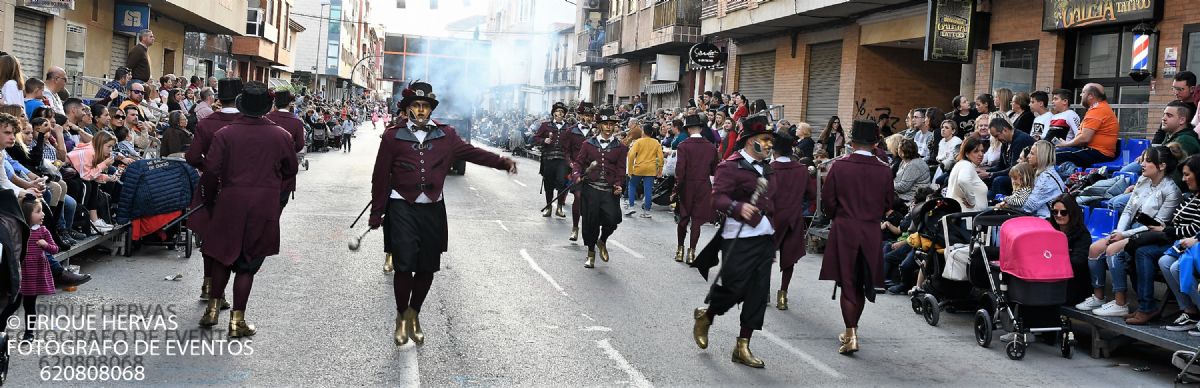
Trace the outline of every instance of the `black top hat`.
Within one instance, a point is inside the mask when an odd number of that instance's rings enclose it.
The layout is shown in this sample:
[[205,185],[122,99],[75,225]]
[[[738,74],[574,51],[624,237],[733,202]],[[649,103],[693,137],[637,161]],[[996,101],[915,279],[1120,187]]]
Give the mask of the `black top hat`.
[[793,128],[789,127],[790,128],[780,128],[775,132],[774,151],[777,156],[791,157],[794,153],[794,147],[798,140],[793,132]]
[[243,87],[243,81],[239,78],[226,78],[218,81],[218,91],[217,100],[224,102],[234,101],[242,91]]
[[872,121],[855,120],[853,124],[851,132],[851,142],[863,145],[871,145],[876,143],[879,141],[880,135],[878,125]]
[[273,106],[274,98],[275,93],[268,88],[264,83],[257,81],[250,81],[242,88],[242,92],[236,99],[236,105],[239,111],[245,116],[260,117],[270,112]]
[[438,103],[436,95],[432,91],[432,86],[427,83],[419,81],[415,81],[401,92],[402,99],[398,104],[398,108],[403,113],[411,103],[420,100],[428,101],[431,106],[431,110],[436,109]]
[[619,122],[620,120],[614,110],[610,107],[606,107],[600,109],[596,117],[596,122]]
[[702,127],[706,126],[707,124],[704,119],[703,119],[698,115],[688,115],[683,118],[683,126],[685,129],[691,127],[697,126]]
[[735,147],[741,149],[749,139],[759,135],[774,135],[774,132],[770,128],[770,123],[768,118],[763,115],[757,115],[746,118],[743,122],[742,128]]
[[285,108],[290,104],[295,101],[295,98],[289,90],[276,90],[275,93],[275,97],[274,99],[276,108]]
[[564,115],[569,112],[567,105],[562,102],[557,102],[553,104],[551,109],[551,113],[558,110],[562,110],[564,114]]
[[587,102],[581,102],[577,108],[576,113],[580,115],[594,115],[596,112],[593,103]]

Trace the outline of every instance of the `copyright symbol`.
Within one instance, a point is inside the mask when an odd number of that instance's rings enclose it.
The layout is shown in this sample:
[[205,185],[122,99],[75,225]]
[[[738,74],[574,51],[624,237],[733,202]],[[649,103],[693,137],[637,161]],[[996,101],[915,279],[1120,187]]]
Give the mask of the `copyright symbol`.
[[6,324],[6,329],[21,329],[21,321],[19,316],[13,315],[8,318]]

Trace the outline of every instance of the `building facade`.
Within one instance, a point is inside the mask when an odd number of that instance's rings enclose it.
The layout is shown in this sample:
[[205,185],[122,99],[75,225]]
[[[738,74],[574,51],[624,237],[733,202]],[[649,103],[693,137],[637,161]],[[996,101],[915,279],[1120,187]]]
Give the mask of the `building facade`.
[[489,4],[483,32],[492,43],[492,62],[495,67],[489,82],[492,87],[485,99],[489,109],[496,111],[516,110],[527,113],[547,113],[552,103],[548,101],[545,77],[549,65],[544,53],[553,51],[551,46],[556,33],[569,25],[572,9],[564,3],[529,0],[492,0]]
[[562,102],[572,104],[580,99],[580,91],[579,70],[574,61],[576,54],[576,26],[568,25],[555,33],[548,51],[546,53],[546,68],[543,82],[545,86],[545,97],[543,104],[552,104],[556,102]]
[[370,47],[371,35],[369,30],[371,26],[367,21],[370,10],[370,0],[292,0],[296,10],[294,15],[304,29],[297,38],[296,47],[299,52],[315,54],[298,56],[294,62],[295,77],[298,83],[304,84],[327,99],[344,99],[361,97],[369,88],[368,82],[371,54]]
[[494,67],[491,62],[492,55],[492,42],[483,40],[396,34],[388,34],[384,51],[382,72],[385,85],[392,85],[389,96],[398,95],[409,83],[419,80],[430,83],[439,97],[440,104],[438,111],[444,113],[453,113],[469,116],[484,103],[488,81],[493,77]]
[[232,37],[232,52],[237,60],[237,72],[244,79],[264,82],[287,83],[291,78],[296,35],[305,28],[291,20],[292,0],[249,0],[244,35]]

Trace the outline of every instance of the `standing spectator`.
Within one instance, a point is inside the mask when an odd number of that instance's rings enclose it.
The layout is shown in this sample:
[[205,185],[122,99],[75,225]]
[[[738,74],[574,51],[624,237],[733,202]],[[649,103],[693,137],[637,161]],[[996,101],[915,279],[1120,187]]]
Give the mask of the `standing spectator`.
[[[22,105],[25,99],[23,91],[26,79],[23,74],[19,61],[11,55],[0,53],[0,82],[3,82],[2,95],[3,104],[12,105]],[[24,112],[27,117],[29,112]]]
[[1027,134],[1031,133],[1034,119],[1034,115],[1030,110],[1031,99],[1028,93],[1020,92],[1014,95],[1009,102],[1011,106],[1009,117],[1010,121],[1015,129]]
[[342,147],[344,150],[344,152],[351,152],[351,139],[356,131],[356,124],[352,118],[346,118],[342,124]]
[[950,115],[950,119],[955,121],[957,128],[957,136],[964,136],[974,131],[974,121],[978,114],[971,107],[971,100],[964,96],[960,95],[955,97],[952,103],[954,107],[954,111]]
[[200,100],[196,105],[194,111],[197,119],[201,120],[209,116],[214,112],[213,105],[215,102],[215,89],[210,87],[206,87],[200,90],[199,96]]
[[838,116],[831,116],[825,128],[816,142],[821,144],[830,158],[836,158],[844,153],[846,139],[844,130]]
[[125,98],[121,96],[125,91],[132,79],[129,68],[122,66],[116,69],[114,79],[106,84],[97,93],[94,98],[95,102],[106,106],[111,105],[119,106],[123,102]]
[[1080,95],[1081,100],[1088,108],[1078,134],[1070,141],[1058,144],[1056,159],[1061,163],[1070,161],[1079,167],[1087,167],[1097,163],[1109,162],[1115,158],[1119,129],[1119,123],[1115,113],[1107,102],[1107,97],[1102,86],[1095,83],[1085,85]]
[[51,67],[47,73],[44,81],[45,85],[45,89],[43,93],[50,106],[56,113],[65,115],[63,104],[63,99],[59,98],[59,93],[64,91],[67,79],[65,71],[60,67]]
[[[1181,71],[1173,78],[1172,88],[1177,100],[1191,103],[1194,105],[1200,105],[1200,87],[1197,87],[1197,77],[1192,71]],[[1190,123],[1200,133],[1200,115],[1196,115]]]
[[629,177],[627,191],[628,198],[626,215],[631,215],[636,211],[634,207],[640,185],[644,192],[641,218],[651,218],[649,211],[652,205],[653,188],[654,178],[662,176],[662,169],[664,165],[664,159],[661,146],[653,137],[645,136],[641,129],[636,127],[629,131],[628,139],[630,147],[627,158],[628,173]]
[[1030,94],[1030,101],[1029,105],[1034,117],[1030,133],[1034,140],[1040,140],[1047,134],[1053,114],[1049,110],[1049,97],[1047,93],[1042,91],[1036,91]]
[[143,83],[151,80],[151,67],[148,49],[155,41],[154,33],[150,29],[145,29],[137,32],[137,43],[133,48],[129,50],[126,61],[126,66],[130,69],[132,77],[134,83]]

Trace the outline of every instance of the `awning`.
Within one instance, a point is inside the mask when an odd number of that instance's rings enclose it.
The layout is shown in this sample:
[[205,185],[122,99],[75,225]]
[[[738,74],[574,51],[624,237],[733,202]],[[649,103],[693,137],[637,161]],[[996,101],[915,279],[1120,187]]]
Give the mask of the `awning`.
[[671,93],[675,92],[678,86],[678,82],[669,82],[667,83],[658,83],[646,85],[643,89],[643,92],[650,95],[663,94]]

